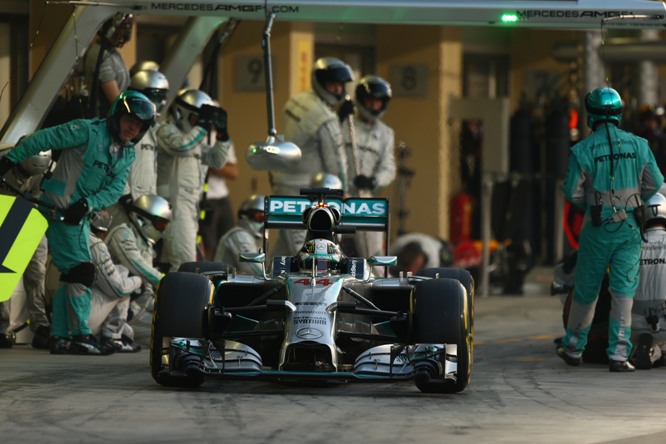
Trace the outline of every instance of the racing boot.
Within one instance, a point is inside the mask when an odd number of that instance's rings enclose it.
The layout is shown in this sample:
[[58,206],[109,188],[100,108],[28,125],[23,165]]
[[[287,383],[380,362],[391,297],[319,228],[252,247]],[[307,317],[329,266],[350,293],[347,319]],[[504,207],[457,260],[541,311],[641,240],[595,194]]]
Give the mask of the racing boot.
[[636,368],[628,361],[623,361],[609,360],[609,372],[634,372]]
[[103,354],[98,343],[92,335],[76,335],[72,337],[72,340],[68,350],[68,354],[85,355],[101,355]]
[[666,350],[660,349],[658,349],[660,355],[655,361],[653,364],[653,367],[661,367],[666,366]]
[[567,365],[572,366],[579,366],[581,362],[581,357],[575,357],[570,355],[563,346],[558,346],[556,349],[556,353]]
[[0,348],[12,348],[15,343],[16,343],[16,337],[14,333],[12,332],[6,332],[8,333],[0,334]]
[[126,353],[133,353],[138,352],[141,350],[141,346],[128,337],[124,335],[122,335],[121,339],[122,347],[119,351],[119,352]]
[[49,338],[49,346],[50,354],[67,354],[71,343],[69,339],[63,337],[53,336]]
[[50,327],[42,325],[39,325],[34,332],[33,337],[31,344],[33,348],[40,349],[49,349]]
[[634,364],[637,369],[652,369],[653,355],[654,352],[653,347],[653,336],[649,333],[644,333],[639,336],[638,340],[635,354],[633,360]]
[[120,339],[116,339],[108,337],[103,337],[101,341],[101,347],[103,352],[107,349],[112,350],[112,352],[125,353],[132,353],[137,352],[141,350],[141,346],[137,344],[131,339],[124,335]]

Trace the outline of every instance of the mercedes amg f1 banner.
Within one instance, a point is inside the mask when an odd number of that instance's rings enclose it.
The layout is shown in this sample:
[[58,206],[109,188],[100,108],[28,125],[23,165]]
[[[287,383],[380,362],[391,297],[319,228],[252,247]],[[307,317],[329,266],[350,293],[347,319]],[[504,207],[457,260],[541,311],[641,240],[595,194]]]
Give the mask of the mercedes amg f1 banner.
[[0,195],[0,302],[8,300],[11,296],[45,232],[48,225],[47,221],[33,205],[24,199],[9,195]]

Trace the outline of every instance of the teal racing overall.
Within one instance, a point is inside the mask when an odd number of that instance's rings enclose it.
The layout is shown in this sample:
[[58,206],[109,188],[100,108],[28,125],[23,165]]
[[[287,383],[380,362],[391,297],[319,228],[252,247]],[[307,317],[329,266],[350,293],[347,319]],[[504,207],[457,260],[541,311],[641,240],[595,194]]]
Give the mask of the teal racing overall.
[[[41,130],[21,140],[17,146],[6,155],[10,160],[17,163],[44,150],[60,151],[56,167],[51,178],[44,181],[42,187],[45,193],[43,200],[64,209],[84,197],[89,207],[88,214],[105,208],[117,202],[124,189],[130,167],[135,158],[132,141],[123,146],[113,140],[105,119],[86,120],[76,120],[57,126]],[[88,322],[91,300],[91,287],[84,282],[62,282],[54,296],[51,331],[51,336],[66,337],[91,334]],[[46,233],[53,262],[62,275],[66,275],[81,264],[92,264],[88,240],[90,232],[89,217],[84,217],[78,225],[70,225],[62,221],[49,219],[49,226]]]
[[573,300],[566,330],[562,345],[570,356],[580,357],[585,347],[603,277],[608,271],[612,304],[609,322],[609,340],[607,352],[609,359],[626,362],[631,352],[631,311],[633,299],[638,284],[641,247],[641,229],[633,210],[655,194],[663,182],[663,177],[646,140],[619,129],[613,124],[602,121],[591,135],[572,147],[563,188],[564,193],[568,201],[586,211],[581,232]]

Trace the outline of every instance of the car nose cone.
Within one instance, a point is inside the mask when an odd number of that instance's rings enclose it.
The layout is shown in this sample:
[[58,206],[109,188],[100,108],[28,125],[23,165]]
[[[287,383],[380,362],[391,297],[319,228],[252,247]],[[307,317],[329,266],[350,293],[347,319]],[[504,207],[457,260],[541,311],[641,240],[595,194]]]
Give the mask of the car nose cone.
[[296,336],[302,339],[309,340],[314,340],[319,338],[323,336],[323,332],[315,328],[305,327],[300,329],[296,331]]

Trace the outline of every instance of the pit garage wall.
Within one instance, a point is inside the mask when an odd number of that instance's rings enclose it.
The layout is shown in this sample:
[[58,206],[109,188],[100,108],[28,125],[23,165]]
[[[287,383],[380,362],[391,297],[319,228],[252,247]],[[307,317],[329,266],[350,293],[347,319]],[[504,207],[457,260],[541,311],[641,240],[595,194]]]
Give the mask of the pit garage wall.
[[[386,123],[395,129],[396,144],[403,140],[411,150],[412,154],[407,161],[408,166],[416,171],[407,193],[409,215],[406,225],[407,231],[416,231],[433,234],[445,239],[449,239],[449,199],[459,182],[458,129],[448,114],[451,101],[462,96],[462,29],[455,27],[423,26],[383,26],[378,29],[377,51],[379,75],[391,80],[394,85],[394,97],[385,116]],[[401,77],[395,75],[396,67],[415,66],[417,74],[421,66],[427,67],[424,90],[414,96],[409,95],[400,83]],[[394,186],[386,193],[388,197],[395,197]],[[396,206],[394,205],[392,224],[397,222]]]

